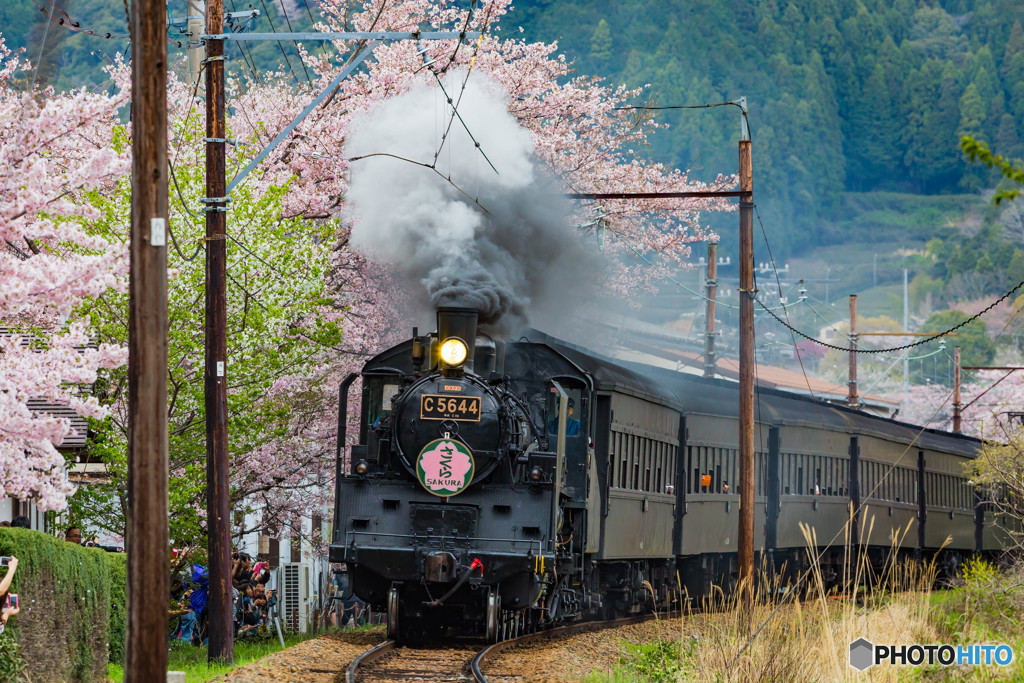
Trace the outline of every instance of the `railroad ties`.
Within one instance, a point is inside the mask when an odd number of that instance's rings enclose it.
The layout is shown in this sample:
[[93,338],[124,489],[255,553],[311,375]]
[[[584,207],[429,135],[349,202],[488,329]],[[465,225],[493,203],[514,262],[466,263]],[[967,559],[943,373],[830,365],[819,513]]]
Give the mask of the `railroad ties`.
[[[425,648],[398,647],[394,641],[386,641],[368,650],[355,659],[346,670],[346,683],[378,683],[408,681],[475,681],[485,683],[489,680],[484,670],[486,660],[501,651],[513,647],[522,647],[541,641],[563,638],[582,633],[632,624],[653,619],[654,614],[609,621],[585,622],[537,632],[505,640],[480,649],[479,641],[459,639],[449,644],[439,644]],[[522,680],[520,676],[497,673],[493,677],[499,681]]]

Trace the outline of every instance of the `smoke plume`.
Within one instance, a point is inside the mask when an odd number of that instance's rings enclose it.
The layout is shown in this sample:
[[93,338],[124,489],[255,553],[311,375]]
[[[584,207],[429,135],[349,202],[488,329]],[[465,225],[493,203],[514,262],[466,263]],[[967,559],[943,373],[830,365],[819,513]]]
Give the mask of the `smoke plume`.
[[[347,158],[374,155],[351,163],[348,203],[353,225],[350,243],[374,260],[386,263],[424,306],[456,305],[478,308],[481,323],[501,332],[513,331],[547,311],[567,313],[576,308],[601,272],[596,250],[587,248],[569,218],[571,208],[559,183],[536,163],[532,138],[507,111],[501,93],[479,73],[472,74],[457,110],[479,144],[480,152],[457,118],[452,124],[434,170],[386,154],[431,165],[442,141],[451,111],[440,89],[421,85],[368,111],[355,122],[344,151]],[[455,97],[465,74],[454,73],[445,87]],[[498,171],[492,170],[484,154]]]

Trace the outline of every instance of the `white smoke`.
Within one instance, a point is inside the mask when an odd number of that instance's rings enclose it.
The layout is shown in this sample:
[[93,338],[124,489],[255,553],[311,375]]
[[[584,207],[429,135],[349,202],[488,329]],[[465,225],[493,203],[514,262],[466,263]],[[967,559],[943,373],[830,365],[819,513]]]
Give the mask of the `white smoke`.
[[[538,307],[568,305],[583,283],[593,280],[601,270],[595,253],[585,247],[568,218],[571,208],[560,185],[535,162],[532,136],[508,113],[501,93],[478,72],[470,78],[457,110],[497,172],[492,169],[458,119],[453,122],[435,166],[437,171],[388,156],[374,156],[353,162],[347,200],[353,225],[350,242],[372,259],[385,263],[430,307],[447,304],[477,307],[481,323],[509,331],[524,324]],[[452,112],[439,87],[417,86],[402,95],[387,100],[358,118],[343,150],[347,158],[388,153],[426,164],[433,163]],[[464,74],[453,73],[444,87],[456,97]]]

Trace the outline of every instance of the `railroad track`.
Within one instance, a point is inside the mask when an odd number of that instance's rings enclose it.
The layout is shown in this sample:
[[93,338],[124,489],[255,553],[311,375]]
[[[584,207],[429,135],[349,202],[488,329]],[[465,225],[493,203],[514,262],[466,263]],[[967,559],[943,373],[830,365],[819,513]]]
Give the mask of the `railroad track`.
[[380,683],[410,680],[425,681],[476,681],[480,683],[487,683],[488,679],[483,670],[484,662],[490,657],[506,649],[527,645],[540,641],[554,640],[582,633],[638,623],[654,618],[653,614],[607,621],[585,622],[532,633],[489,645],[481,650],[478,643],[457,643],[435,648],[411,648],[399,647],[395,641],[389,640],[379,644],[363,653],[353,660],[346,670],[346,683]]

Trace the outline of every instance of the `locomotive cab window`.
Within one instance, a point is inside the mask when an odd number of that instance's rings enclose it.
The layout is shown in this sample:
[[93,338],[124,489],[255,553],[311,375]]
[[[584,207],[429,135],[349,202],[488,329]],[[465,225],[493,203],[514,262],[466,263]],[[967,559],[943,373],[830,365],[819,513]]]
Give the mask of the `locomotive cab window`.
[[367,394],[367,403],[365,413],[366,418],[365,427],[375,428],[386,421],[390,414],[392,407],[392,400],[400,388],[399,384],[390,378],[378,377],[367,377],[365,381]]
[[[581,390],[565,386],[565,390],[568,395],[568,407],[566,419],[566,437],[577,437],[582,433],[581,412]],[[559,423],[560,394],[553,388],[548,394],[548,413],[549,417],[547,427],[548,435],[552,437],[557,436]]]

